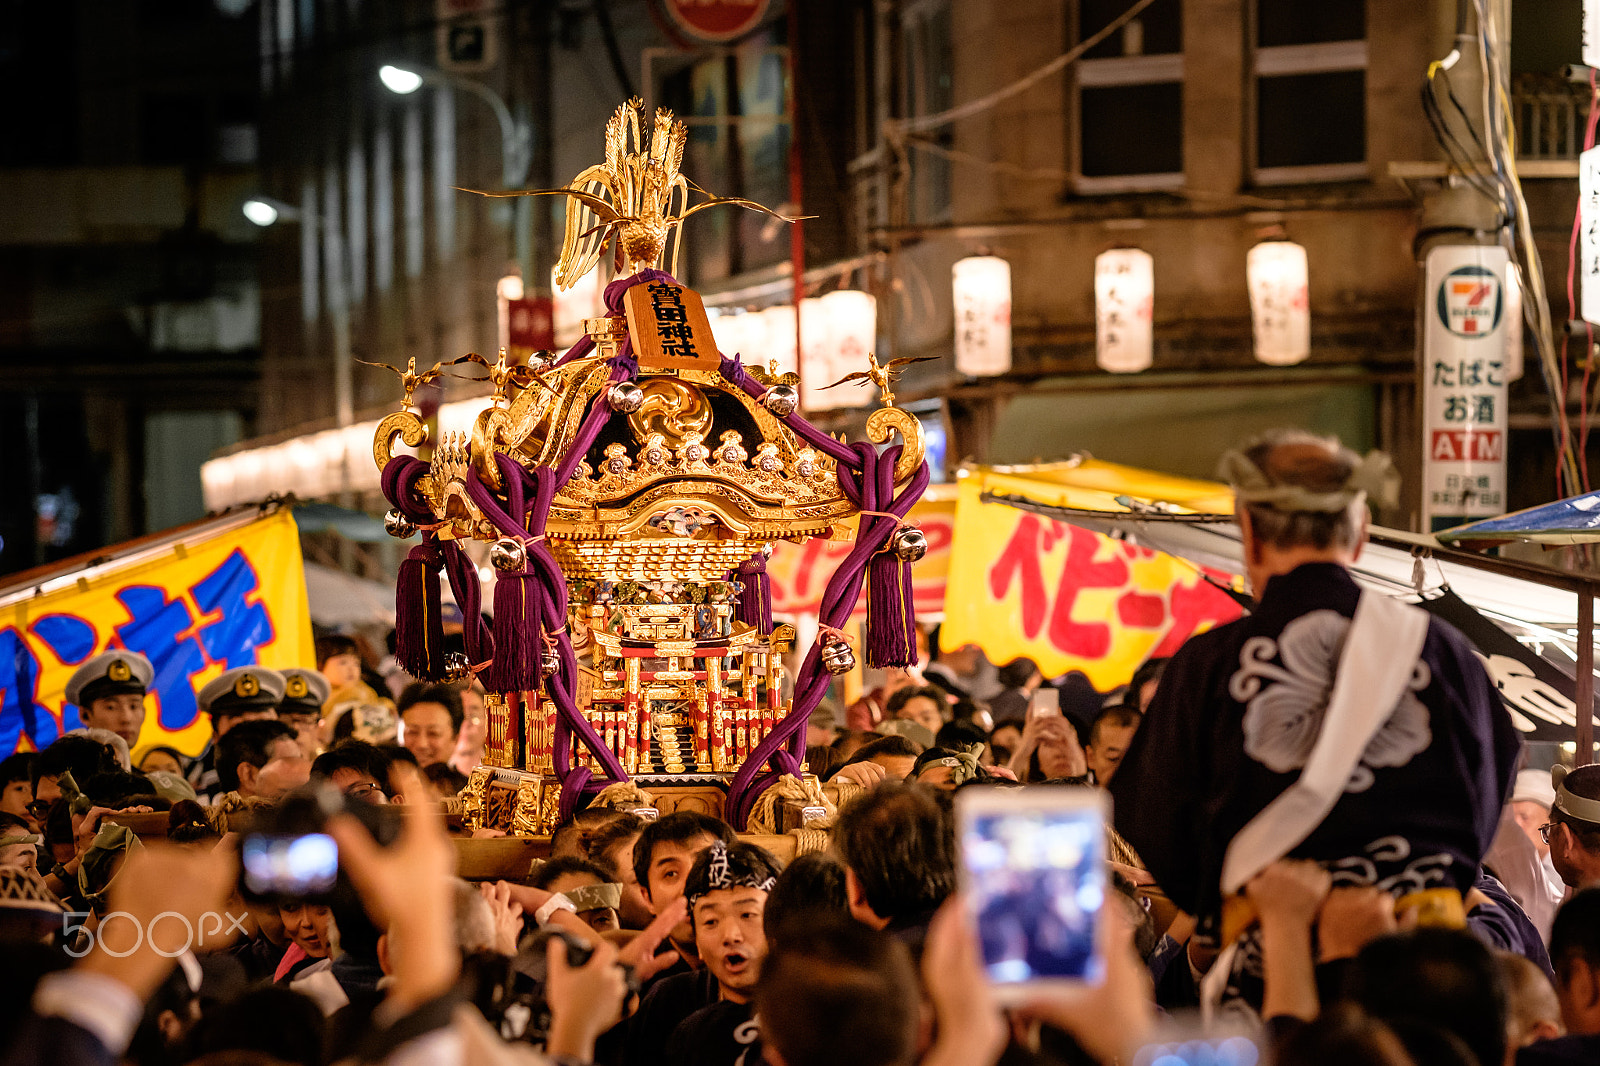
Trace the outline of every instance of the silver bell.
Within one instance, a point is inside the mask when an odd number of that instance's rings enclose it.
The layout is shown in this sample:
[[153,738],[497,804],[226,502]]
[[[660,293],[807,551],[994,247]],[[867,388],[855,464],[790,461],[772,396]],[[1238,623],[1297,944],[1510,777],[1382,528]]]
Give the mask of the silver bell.
[[387,512],[384,519],[384,528],[389,535],[399,539],[410,539],[417,531],[417,526],[397,510],[392,509]]
[[607,401],[612,410],[621,413],[628,414],[638,411],[644,403],[644,391],[634,382],[621,382],[612,386],[607,394]]
[[495,541],[489,552],[489,560],[493,568],[502,572],[516,572],[525,569],[527,561],[527,552],[525,546],[515,538],[505,537]]
[[921,529],[914,526],[903,526],[896,531],[891,540],[892,549],[900,560],[910,563],[918,561],[926,555],[928,548],[927,537]]
[[448,652],[445,657],[444,668],[446,682],[457,683],[467,680],[471,674],[470,664],[465,654],[458,652]]
[[541,656],[541,675],[545,678],[553,677],[561,670],[561,659],[558,646],[551,644],[546,644]]
[[836,637],[827,641],[823,646],[821,654],[821,661],[830,674],[841,675],[849,672],[855,668],[856,664],[855,654],[847,642]]
[[792,386],[780,384],[769,387],[761,398],[762,405],[773,415],[781,418],[794,413],[799,407],[799,397],[797,392]]

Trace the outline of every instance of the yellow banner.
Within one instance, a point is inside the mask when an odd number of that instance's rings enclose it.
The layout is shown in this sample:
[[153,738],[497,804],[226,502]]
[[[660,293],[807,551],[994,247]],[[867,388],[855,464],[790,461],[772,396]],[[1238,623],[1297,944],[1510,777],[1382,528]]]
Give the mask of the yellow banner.
[[[800,614],[818,614],[827,583],[854,546],[852,542],[834,542],[816,537],[802,544],[778,541],[767,566],[775,615],[791,617]],[[936,616],[944,609],[946,580],[949,567],[957,496],[952,485],[932,485],[907,516],[927,537],[928,553],[912,566],[914,602],[918,617]],[[866,597],[859,596],[852,616],[858,621],[865,617]]]
[[[1021,476],[1006,476],[1004,485],[982,472],[960,478],[941,644],[950,648],[974,643],[999,665],[1023,656],[1033,659],[1048,678],[1080,669],[1100,691],[1125,683],[1146,657],[1172,654],[1189,636],[1241,615],[1234,600],[1203,580],[1192,564],[1002,504],[981,502],[982,491],[1021,493],[1027,484]],[[1111,501],[1114,489],[1096,486],[1108,509],[1122,509]]]
[[287,507],[264,519],[209,536],[203,530],[153,557],[102,571],[69,587],[16,602],[0,612],[0,755],[42,748],[64,732],[79,727],[78,709],[64,699],[64,685],[78,665],[108,648],[125,648],[146,655],[156,670],[139,744],[164,743],[191,755],[200,752],[210,737],[209,720],[198,712],[196,692],[225,669],[252,664],[280,667],[316,665],[297,527]]

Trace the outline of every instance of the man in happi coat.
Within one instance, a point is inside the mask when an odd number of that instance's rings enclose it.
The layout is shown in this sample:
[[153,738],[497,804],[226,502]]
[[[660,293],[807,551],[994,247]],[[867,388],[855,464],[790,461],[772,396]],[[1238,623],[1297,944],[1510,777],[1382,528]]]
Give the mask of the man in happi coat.
[[[1224,865],[1237,866],[1234,882],[1282,856],[1315,860],[1330,870],[1335,885],[1373,885],[1396,896],[1429,889],[1470,890],[1497,828],[1519,757],[1520,741],[1493,684],[1463,634],[1431,616],[1408,622],[1417,654],[1389,650],[1340,662],[1362,593],[1349,572],[1366,539],[1368,494],[1394,493],[1396,477],[1385,456],[1359,457],[1332,439],[1285,429],[1223,457],[1222,472],[1234,489],[1246,572],[1257,603],[1249,615],[1190,639],[1173,658],[1111,786],[1115,824],[1177,906],[1197,918],[1202,939],[1217,945],[1224,897],[1237,895],[1237,885],[1224,889]],[[1268,834],[1253,844],[1254,856],[1229,854],[1230,843],[1260,813],[1299,782],[1321,731],[1337,674],[1350,670],[1354,692],[1375,692],[1363,673],[1388,667],[1394,697],[1367,712],[1372,731],[1347,749],[1349,770],[1325,789],[1325,815],[1305,819],[1304,833]],[[1259,976],[1259,956],[1247,936],[1231,962],[1230,992],[1252,996],[1250,975]],[[1387,611],[1416,610],[1385,600]]]

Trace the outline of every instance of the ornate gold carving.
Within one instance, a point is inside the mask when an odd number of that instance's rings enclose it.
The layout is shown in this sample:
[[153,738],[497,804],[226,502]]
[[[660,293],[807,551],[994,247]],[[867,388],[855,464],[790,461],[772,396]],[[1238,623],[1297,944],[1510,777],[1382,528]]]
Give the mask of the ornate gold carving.
[[426,439],[426,427],[411,411],[391,413],[380,421],[374,436],[373,454],[374,460],[380,471],[385,468],[392,457],[393,441],[397,434],[407,447],[420,447]]
[[483,765],[474,769],[469,776],[468,784],[461,794],[463,799],[462,816],[463,826],[470,831],[487,827],[485,818],[487,801],[486,795],[493,770],[490,766]]
[[512,833],[519,835],[538,835],[544,831],[543,802],[544,780],[536,774],[521,777],[516,786],[516,798],[512,813]]
[[894,470],[894,480],[897,485],[905,483],[923,462],[925,447],[921,424],[915,416],[903,410],[892,407],[885,407],[875,410],[869,417],[865,426],[867,438],[875,444],[886,444],[893,432],[898,432],[904,441],[904,447]]

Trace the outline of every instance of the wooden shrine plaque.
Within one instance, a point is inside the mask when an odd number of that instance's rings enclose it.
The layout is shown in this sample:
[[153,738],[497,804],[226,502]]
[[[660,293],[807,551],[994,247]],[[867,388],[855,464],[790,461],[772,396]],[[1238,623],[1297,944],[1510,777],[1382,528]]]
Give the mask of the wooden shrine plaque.
[[625,296],[625,310],[633,351],[641,369],[699,369],[714,372],[720,367],[720,357],[701,296],[689,288],[658,280],[630,287]]

